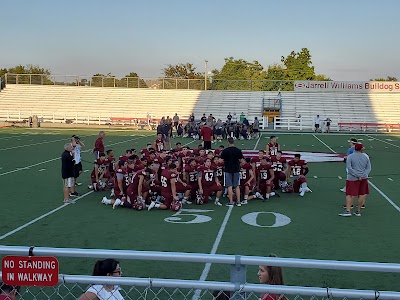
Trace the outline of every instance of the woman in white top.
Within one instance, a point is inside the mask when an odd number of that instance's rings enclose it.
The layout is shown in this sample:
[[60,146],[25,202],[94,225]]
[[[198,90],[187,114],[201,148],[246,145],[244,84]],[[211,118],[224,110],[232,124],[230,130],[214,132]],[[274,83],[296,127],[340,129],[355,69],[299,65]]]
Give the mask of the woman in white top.
[[[119,291],[119,287],[112,285],[92,285],[78,300],[125,300],[122,296]],[[106,259],[97,261],[94,267],[93,276],[114,276],[118,277],[122,276],[122,272],[120,267],[119,262],[114,259]]]

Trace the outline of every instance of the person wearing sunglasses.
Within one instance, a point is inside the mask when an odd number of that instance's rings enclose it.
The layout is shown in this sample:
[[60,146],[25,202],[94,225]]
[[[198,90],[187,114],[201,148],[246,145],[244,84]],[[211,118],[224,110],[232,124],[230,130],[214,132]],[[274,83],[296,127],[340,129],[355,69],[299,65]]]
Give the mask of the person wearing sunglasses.
[[[114,285],[102,285],[98,284],[96,285],[92,285],[78,300],[125,300],[119,291],[119,287]],[[121,268],[118,261],[114,259],[106,259],[97,261],[94,267],[92,276],[111,276],[118,277],[122,276]]]

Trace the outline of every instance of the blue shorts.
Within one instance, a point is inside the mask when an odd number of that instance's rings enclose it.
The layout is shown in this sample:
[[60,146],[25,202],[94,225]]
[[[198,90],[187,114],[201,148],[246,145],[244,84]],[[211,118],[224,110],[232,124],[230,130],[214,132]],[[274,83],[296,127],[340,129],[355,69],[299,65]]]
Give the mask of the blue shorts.
[[235,187],[240,186],[240,177],[239,172],[235,173],[230,173],[224,172],[224,186],[227,187]]

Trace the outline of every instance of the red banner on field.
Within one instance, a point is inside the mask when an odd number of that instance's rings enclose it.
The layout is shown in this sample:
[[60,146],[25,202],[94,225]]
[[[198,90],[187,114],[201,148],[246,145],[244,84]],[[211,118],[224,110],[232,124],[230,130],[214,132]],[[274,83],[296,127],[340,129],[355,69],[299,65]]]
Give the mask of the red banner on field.
[[18,256],[7,256],[2,259],[2,281],[7,284],[17,286],[54,286],[58,284],[59,266],[58,260],[54,257],[40,257]]

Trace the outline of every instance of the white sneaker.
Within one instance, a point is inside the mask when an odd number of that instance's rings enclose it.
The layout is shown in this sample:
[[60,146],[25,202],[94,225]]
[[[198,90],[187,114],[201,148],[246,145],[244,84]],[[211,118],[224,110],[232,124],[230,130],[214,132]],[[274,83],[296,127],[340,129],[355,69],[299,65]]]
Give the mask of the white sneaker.
[[346,187],[345,187],[341,189],[340,190],[340,191],[345,193],[346,191]]
[[93,185],[91,183],[89,186],[88,184],[88,189],[92,189],[91,190],[93,189]]
[[239,202],[240,203],[236,203],[236,206],[241,207],[241,203]]
[[182,202],[182,204],[192,204],[192,202],[185,199],[183,199]]
[[104,196],[101,201],[102,204],[106,204],[107,206],[107,201],[108,199]]
[[306,190],[306,192],[311,192],[312,194],[312,190],[311,189],[307,187]]
[[255,195],[255,197],[260,199],[263,200],[264,200],[264,197],[260,194],[262,193],[256,192]]
[[300,191],[299,195],[302,197],[303,197],[306,191],[306,189],[300,189]]
[[272,192],[268,194],[270,195],[268,196],[272,197],[276,195],[276,193],[274,192]]
[[214,204],[218,206],[223,206],[221,205],[223,204],[218,201],[214,201]]
[[242,203],[240,204],[244,205],[248,204],[248,201],[246,200],[244,200],[240,202]]
[[153,208],[155,207],[156,203],[155,201],[152,201],[148,207],[148,211],[149,211]]
[[114,197],[115,196],[114,189],[111,190],[110,198]]
[[121,205],[122,201],[120,199],[116,199],[115,203],[113,204],[113,208],[114,210],[117,206]]

